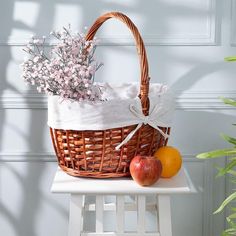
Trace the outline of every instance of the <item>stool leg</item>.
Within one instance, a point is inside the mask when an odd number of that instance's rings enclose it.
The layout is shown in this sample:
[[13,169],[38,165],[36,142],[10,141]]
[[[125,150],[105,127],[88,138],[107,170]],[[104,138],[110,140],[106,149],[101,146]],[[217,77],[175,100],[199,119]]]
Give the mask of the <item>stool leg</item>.
[[157,198],[158,213],[159,227],[160,236],[172,236],[171,219],[171,215],[170,200],[170,196],[166,195],[158,195]]
[[70,204],[69,221],[69,229],[68,236],[79,236],[81,235],[82,223],[82,217],[83,199],[83,195],[71,194],[70,200]]
[[139,234],[139,235],[143,235],[145,232],[145,221],[146,205],[146,197],[143,195],[138,195],[137,200],[138,198],[138,202],[137,207],[138,205],[137,211],[138,215],[137,213],[137,230]]
[[117,229],[117,233],[121,234],[124,233],[124,216],[125,218],[124,203],[125,205],[124,198],[126,196],[122,195],[117,195],[116,198],[116,219]]
[[97,195],[96,198],[96,232],[99,233],[103,233],[103,219],[104,203],[104,197],[101,195]]

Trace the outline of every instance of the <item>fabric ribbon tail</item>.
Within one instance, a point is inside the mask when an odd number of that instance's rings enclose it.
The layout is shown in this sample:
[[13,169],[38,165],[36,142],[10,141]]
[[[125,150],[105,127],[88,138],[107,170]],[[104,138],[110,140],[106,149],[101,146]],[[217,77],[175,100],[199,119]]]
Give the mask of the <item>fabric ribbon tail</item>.
[[155,127],[155,129],[157,129],[165,139],[169,138],[169,135],[163,132],[159,127]]
[[[143,123],[139,123],[141,124],[138,124],[136,128],[131,132],[127,135],[127,136],[120,144],[115,147],[116,150],[119,150],[121,146],[127,143],[133,136],[136,131],[141,127]],[[150,122],[149,125],[158,130],[162,136],[166,139],[169,138],[169,135],[163,132],[159,127],[155,125]]]
[[121,146],[122,146],[128,142],[133,136],[136,131],[142,126],[142,123],[138,124],[136,128],[128,134],[124,140],[118,145],[114,148],[117,150],[119,150]]

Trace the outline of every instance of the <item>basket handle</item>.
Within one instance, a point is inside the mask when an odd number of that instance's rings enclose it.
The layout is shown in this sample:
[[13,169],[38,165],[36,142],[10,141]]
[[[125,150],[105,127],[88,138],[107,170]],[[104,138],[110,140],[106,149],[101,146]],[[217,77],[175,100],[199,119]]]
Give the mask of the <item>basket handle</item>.
[[149,100],[148,96],[149,92],[149,79],[150,81],[148,70],[148,62],[145,47],[141,36],[137,28],[131,20],[125,15],[119,12],[110,12],[103,15],[98,18],[97,19],[89,30],[86,36],[86,40],[88,41],[93,39],[97,31],[103,23],[107,20],[111,18],[115,18],[118,19],[124,23],[130,29],[133,34],[134,38],[135,38],[137,51],[139,55],[140,65],[141,71],[140,92],[139,97],[141,100],[143,114],[147,116],[149,112]]

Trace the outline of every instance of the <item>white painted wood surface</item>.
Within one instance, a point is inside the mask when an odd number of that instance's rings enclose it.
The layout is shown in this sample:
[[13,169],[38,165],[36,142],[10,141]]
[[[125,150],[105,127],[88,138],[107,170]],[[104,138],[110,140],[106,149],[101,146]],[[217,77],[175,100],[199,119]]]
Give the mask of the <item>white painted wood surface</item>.
[[119,233],[123,233],[124,231],[124,214],[125,210],[124,201],[124,196],[122,195],[117,195],[116,198],[116,221],[117,227],[116,232]]
[[159,236],[157,235],[166,236],[172,236],[171,214],[170,201],[170,195],[161,195],[163,194],[157,196],[157,207],[153,208],[158,211],[157,212],[158,223],[157,232],[153,233],[147,233],[145,227],[146,200],[146,195],[137,195],[137,209],[136,207],[137,215],[137,232],[133,233],[128,232],[124,232],[124,215],[125,211],[124,204],[124,196],[120,195],[117,196],[117,207],[116,211],[117,215],[117,228],[116,232],[103,232],[103,220],[104,202],[104,198],[101,194],[96,196],[96,232],[83,232],[83,213],[82,215],[83,207],[83,195],[73,194],[71,195],[70,206],[69,229],[68,236],[92,235],[96,236],[105,235],[122,235],[126,236],[133,235],[137,236],[152,235]]
[[[133,211],[137,210],[137,203],[133,202],[126,202],[122,208],[122,205],[119,200],[118,203],[113,202],[111,203],[105,203],[104,206],[104,211],[117,211],[124,208],[125,211]],[[85,210],[88,211],[96,211],[96,204],[92,203],[86,203],[85,206]],[[149,211],[153,211],[157,209],[155,209],[156,203],[157,202],[147,202],[146,205],[146,210]],[[124,195],[117,195],[116,198],[124,198]],[[119,208],[118,206],[119,204]]]
[[93,179],[73,177],[68,175],[58,168],[51,189],[52,193],[69,193],[84,194],[88,195],[91,194],[95,195],[104,194],[110,195],[115,194],[139,194],[137,195],[146,194],[162,194],[185,193],[189,193],[194,191],[193,185],[184,168],[182,168],[178,174],[170,179],[161,179],[151,186],[145,187],[140,186],[134,181],[130,178],[106,179],[101,180],[99,179]]
[[[96,195],[95,208],[90,209],[85,207],[83,199],[83,195],[79,194],[71,194],[70,207],[69,227],[68,236],[81,236],[79,235],[88,236],[99,236],[103,235],[126,236],[171,236],[171,234],[167,234],[167,232],[172,232],[168,229],[165,229],[165,227],[171,227],[171,223],[170,220],[166,219],[163,222],[161,221],[157,223],[162,227],[158,227],[156,232],[146,232],[145,225],[145,214],[147,209],[146,206],[146,195],[137,195],[137,202],[135,202],[135,208],[128,208],[128,210],[136,211],[137,215],[137,232],[125,232],[124,228],[124,224],[125,204],[123,195],[117,195],[117,207],[112,209],[116,211],[117,215],[117,227],[115,232],[103,232],[103,212],[107,210],[112,210],[109,208],[104,208],[105,204],[104,200],[104,196],[100,195]],[[96,232],[83,232],[83,212],[87,210],[96,210],[96,217],[95,221],[96,227]],[[149,209],[153,211],[157,211],[157,215],[159,215],[160,209],[162,210],[162,217],[170,216],[170,208],[169,206],[165,203],[169,201],[163,201],[160,203],[164,206],[161,208],[156,207],[158,202]],[[167,200],[169,200],[169,196],[165,195],[160,195],[163,199],[168,198]],[[162,234],[158,233],[162,229]],[[165,213],[164,211],[169,211],[169,212]],[[164,222],[164,225],[161,224]]]
[[[172,236],[171,214],[170,199],[170,194],[183,193],[189,193],[195,191],[194,187],[190,179],[186,170],[182,168],[178,175],[170,179],[162,179],[152,186],[148,187],[142,187],[138,185],[130,178],[101,180],[95,179],[88,179],[72,177],[57,169],[51,190],[55,193],[71,193],[70,207],[69,230],[68,236],[92,235],[96,236],[105,235],[121,235],[128,236],[132,235],[141,236],[149,235],[162,236]],[[124,218],[126,206],[124,195],[130,195],[130,190],[134,195],[134,202],[135,208],[133,208],[131,203],[131,209],[137,212],[137,232],[133,233],[125,232],[124,225]],[[152,210],[157,210],[157,229],[155,233],[150,234],[146,232],[146,196],[151,194],[157,196],[157,201]],[[104,210],[116,210],[116,228],[114,232],[104,233]],[[95,216],[95,232],[83,232],[83,211],[88,210],[96,211]],[[108,204],[108,207],[103,207],[107,205],[104,200],[104,196],[109,194],[116,194],[116,204],[114,205]],[[95,205],[84,205],[83,198],[84,195],[96,195]],[[100,186],[100,188],[96,190],[96,186]],[[159,186],[158,183],[162,183]]]
[[139,234],[130,232],[128,233],[121,233],[109,232],[99,233],[101,234],[97,233],[89,233],[85,232],[87,233],[82,233],[81,236],[162,236],[158,233],[145,233]]
[[159,223],[158,221],[160,235],[163,236],[172,236],[172,232],[171,215],[170,197],[169,195],[158,195],[157,197],[158,205],[157,203],[158,209],[158,217]]
[[83,195],[74,195],[72,194],[70,198],[70,202],[69,221],[69,227],[68,231],[69,231],[68,235],[71,236],[80,236],[80,233],[82,229],[82,221]]
[[104,205],[104,197],[102,195],[98,195],[97,197],[96,195],[96,223],[95,221],[96,225],[96,232],[98,233],[102,233],[103,231],[103,215],[104,207],[103,209]]
[[137,230],[138,234],[144,234],[145,232],[145,221],[146,205],[146,199],[145,195],[138,195],[138,202],[137,206],[138,204],[137,215]]

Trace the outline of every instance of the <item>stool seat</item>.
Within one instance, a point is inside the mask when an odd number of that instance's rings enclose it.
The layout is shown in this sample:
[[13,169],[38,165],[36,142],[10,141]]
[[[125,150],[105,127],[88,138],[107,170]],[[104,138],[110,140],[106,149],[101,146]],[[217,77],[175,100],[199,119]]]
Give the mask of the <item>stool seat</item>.
[[186,170],[182,168],[177,175],[171,178],[167,179],[160,178],[154,185],[146,187],[142,187],[130,178],[103,179],[83,178],[70,176],[58,168],[51,189],[52,193],[61,193],[88,194],[96,195],[103,194],[101,195],[124,194],[165,194],[186,193],[190,193],[194,191],[194,187],[188,174]]
[[[97,179],[74,177],[67,174],[58,168],[55,175],[51,189],[52,193],[66,193],[70,194],[70,205],[69,228],[68,236],[99,236],[103,235],[126,236],[172,236],[171,221],[170,195],[175,194],[196,192],[194,186],[186,170],[182,168],[177,175],[169,179],[161,179],[151,186],[145,187],[140,186],[130,178],[104,179]],[[112,232],[103,232],[103,213],[107,210],[116,210],[116,231]],[[125,232],[124,227],[124,211],[137,211],[137,232]],[[83,232],[83,217],[85,211],[92,211],[92,210],[96,212],[96,232]],[[145,215],[146,211],[156,211],[157,215],[157,232],[147,233],[145,227]],[[116,202],[113,206],[109,205],[108,207],[104,201],[104,195],[116,195]],[[95,204],[89,206],[85,204],[85,196],[93,194],[96,198]],[[125,202],[125,195],[133,195],[137,198],[132,206]],[[156,196],[156,203],[149,205],[146,202],[146,195],[152,195]]]

